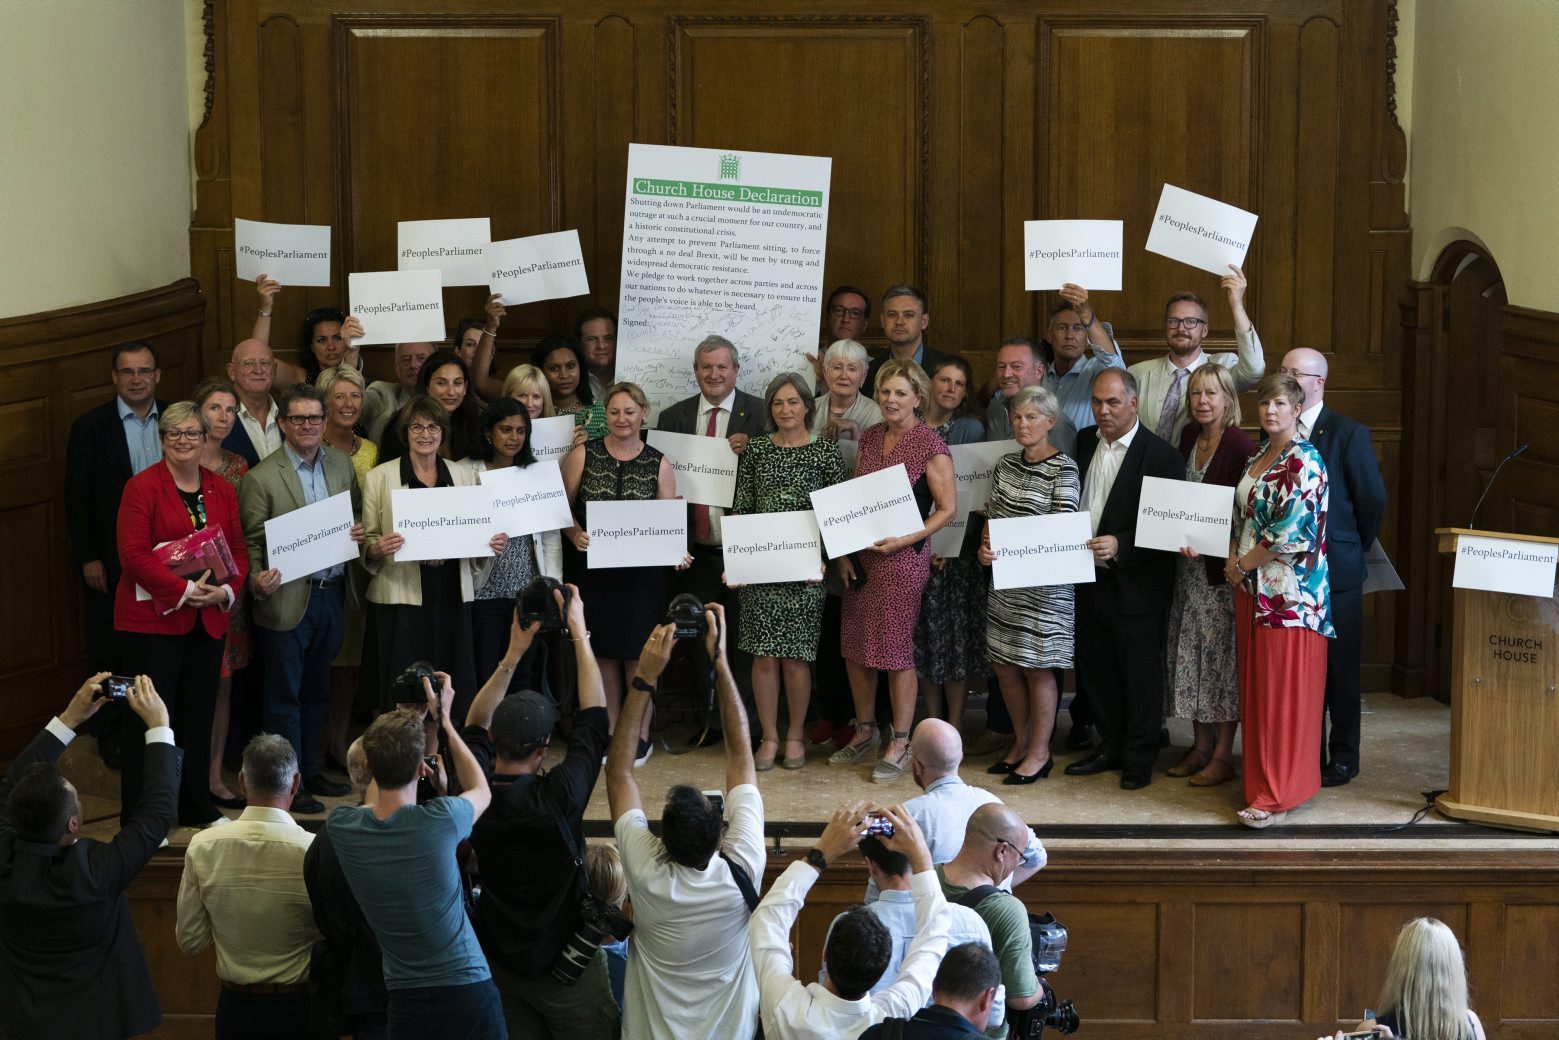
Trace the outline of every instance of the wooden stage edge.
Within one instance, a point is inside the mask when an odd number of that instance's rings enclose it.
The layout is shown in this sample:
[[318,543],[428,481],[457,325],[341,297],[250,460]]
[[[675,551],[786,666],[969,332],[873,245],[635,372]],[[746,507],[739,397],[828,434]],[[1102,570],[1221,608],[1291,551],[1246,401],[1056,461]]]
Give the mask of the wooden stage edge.
[[[1061,969],[1050,978],[1061,995],[1074,1000],[1083,1019],[1082,1037],[1125,1040],[1308,1039],[1355,1022],[1363,1008],[1375,1005],[1395,934],[1404,922],[1419,916],[1437,916],[1457,933],[1466,949],[1474,1003],[1493,1040],[1530,1040],[1559,1036],[1559,1005],[1553,937],[1559,930],[1559,855],[1547,848],[1493,848],[1467,842],[1366,850],[1323,848],[1052,847],[1048,866],[1018,890],[1033,912],[1052,912],[1071,932]],[[211,952],[185,959],[174,944],[175,901],[182,867],[181,851],[159,852],[129,893],[166,1016],[158,1037],[209,1036],[217,991]],[[867,877],[858,856],[830,867],[813,889],[793,934],[801,977],[816,978],[823,940],[832,917],[861,900]],[[805,850],[807,843],[792,840],[768,858],[764,888]]]

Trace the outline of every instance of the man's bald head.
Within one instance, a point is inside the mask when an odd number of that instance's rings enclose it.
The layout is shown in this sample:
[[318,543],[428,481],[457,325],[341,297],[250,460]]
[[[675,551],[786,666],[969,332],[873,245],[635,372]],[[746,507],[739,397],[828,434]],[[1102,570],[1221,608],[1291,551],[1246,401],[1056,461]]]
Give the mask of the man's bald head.
[[966,849],[972,843],[988,843],[994,841],[1006,841],[1020,850],[1027,846],[1027,826],[1021,815],[1015,810],[1001,802],[992,802],[981,806],[972,814],[966,827],[965,840]]
[[1282,360],[1281,370],[1296,379],[1305,395],[1305,408],[1310,408],[1323,402],[1329,367],[1325,355],[1314,349],[1301,347],[1289,350]]
[[264,341],[251,338],[240,341],[233,349],[227,368],[228,377],[244,400],[249,401],[267,396],[272,388],[275,372],[275,361],[270,347]]
[[963,753],[962,741],[957,729],[945,721],[929,717],[915,727],[911,742],[913,762],[920,767],[919,780],[926,782],[955,773],[960,765]]

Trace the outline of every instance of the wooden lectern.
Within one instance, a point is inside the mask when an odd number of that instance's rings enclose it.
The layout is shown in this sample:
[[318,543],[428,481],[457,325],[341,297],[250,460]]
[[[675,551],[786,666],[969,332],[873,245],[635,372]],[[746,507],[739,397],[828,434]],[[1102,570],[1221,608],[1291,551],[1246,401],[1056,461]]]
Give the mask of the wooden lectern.
[[[1455,588],[1454,603],[1449,789],[1436,799],[1436,807],[1445,815],[1491,825],[1526,830],[1559,831],[1559,658],[1559,599]],[[1457,553],[1462,538],[1471,535],[1553,545],[1559,539],[1452,528],[1437,529],[1441,553]]]

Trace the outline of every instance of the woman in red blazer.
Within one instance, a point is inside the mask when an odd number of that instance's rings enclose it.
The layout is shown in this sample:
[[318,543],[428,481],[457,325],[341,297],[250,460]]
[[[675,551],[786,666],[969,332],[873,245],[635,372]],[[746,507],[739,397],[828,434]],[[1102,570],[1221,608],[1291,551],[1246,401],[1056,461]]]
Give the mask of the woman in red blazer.
[[[126,485],[117,520],[117,541],[124,574],[115,596],[115,628],[120,634],[123,667],[130,674],[147,674],[167,702],[176,743],[185,753],[179,789],[178,820],[184,826],[207,826],[221,815],[211,800],[208,778],[213,712],[230,609],[247,576],[248,562],[235,492],[225,479],[199,465],[207,432],[206,419],[192,402],[179,402],[164,409],[159,422],[164,459],[133,477]],[[194,582],[178,576],[156,557],[154,547],[208,527],[222,530],[230,549],[235,573],[221,584],[207,575]],[[121,821],[129,820],[142,789],[143,755],[124,754],[121,777]],[[132,747],[140,744],[146,727],[127,711],[125,737]]]

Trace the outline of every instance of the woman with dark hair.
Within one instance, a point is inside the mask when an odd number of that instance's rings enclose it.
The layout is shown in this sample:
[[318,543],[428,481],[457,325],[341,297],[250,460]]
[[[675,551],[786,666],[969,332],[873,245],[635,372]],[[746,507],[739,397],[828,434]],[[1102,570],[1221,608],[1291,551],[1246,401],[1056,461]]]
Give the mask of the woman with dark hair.
[[[517,593],[539,575],[562,581],[561,534],[556,530],[511,537],[503,554],[495,561],[488,579],[477,589],[472,607],[473,645],[477,676],[491,675],[507,648]],[[480,481],[480,473],[512,466],[527,468],[536,462],[530,443],[531,420],[526,405],[512,398],[500,398],[485,408],[479,421],[483,439],[481,456],[472,463]],[[510,689],[545,690],[543,642],[535,639],[511,676]]]
[[[985,676],[989,670],[986,648],[987,576],[977,560],[954,555],[947,558],[933,555],[930,575],[925,586],[915,644],[916,669],[929,716],[946,718],[955,728],[960,726],[970,676]],[[973,372],[968,362],[960,356],[938,358],[929,374],[931,391],[923,411],[924,422],[950,446],[984,441],[984,422],[976,417],[969,391],[973,384]]]
[[583,427],[586,439],[600,438],[608,434],[603,401],[597,401],[592,394],[587,378],[588,372],[587,362],[579,343],[566,335],[554,334],[543,338],[533,352],[532,363],[541,370],[550,387],[553,406],[557,414],[574,414],[577,425]]
[[1304,407],[1305,391],[1291,375],[1274,372],[1258,385],[1259,422],[1267,439],[1262,451],[1243,469],[1234,500],[1238,518],[1225,571],[1226,581],[1236,589],[1234,608],[1243,735],[1244,794],[1248,805],[1236,815],[1242,825],[1260,829],[1282,821],[1288,810],[1308,800],[1319,788],[1327,640],[1333,637],[1325,531],[1329,497],[1325,464],[1318,450],[1298,432],[1298,419]]
[[[209,429],[204,413],[188,400],[165,407],[158,421],[164,457],[127,481],[117,519],[117,543],[124,573],[115,597],[114,620],[126,673],[148,676],[166,703],[177,743],[185,752],[178,796],[178,821],[185,826],[206,827],[221,816],[212,801],[209,780],[213,709],[231,610],[247,577],[248,563],[235,490],[227,480],[199,464]],[[232,573],[219,581],[209,570],[193,579],[180,577],[154,553],[157,546],[209,529],[222,532],[231,555]],[[121,822],[127,822],[141,797],[145,762],[139,754],[124,755],[121,779]],[[139,747],[146,728],[137,718],[127,715],[127,746]]]
[[[736,586],[740,591],[739,649],[753,656],[752,687],[761,736],[754,762],[758,772],[771,769],[781,749],[777,719],[779,692],[783,685],[787,706],[787,732],[784,740],[782,766],[795,770],[805,766],[804,728],[812,681],[809,664],[816,658],[825,598],[820,557],[816,580]],[[752,439],[741,456],[731,514],[736,515],[810,510],[810,493],[845,480],[844,464],[836,443],[810,433],[815,400],[800,374],[782,372],[771,380],[764,397],[770,435]]]
[[311,311],[304,317],[299,334],[298,363],[303,381],[313,384],[322,371],[343,364],[361,369],[360,349],[356,345],[356,339],[362,336],[362,328],[355,318],[351,318],[335,307],[322,307]]
[[[442,347],[427,358],[417,375],[417,394],[428,398],[445,409],[449,432],[443,452],[444,458],[459,460],[477,457],[481,453],[480,409],[471,383],[469,369],[456,352]],[[379,453],[380,462],[401,458],[407,446],[399,435],[399,423],[393,423],[385,432]]]
[[451,428],[445,407],[424,394],[411,398],[395,418],[396,436],[408,446],[404,457],[381,464],[371,472],[363,490],[364,566],[371,576],[368,588],[371,639],[366,641],[364,683],[381,696],[395,677],[414,661],[428,661],[449,674],[457,694],[456,719],[460,719],[477,690],[472,644],[471,602],[476,588],[485,582],[495,560],[507,549],[508,536],[499,530],[490,538],[491,557],[405,562],[394,559],[405,540],[394,528],[392,497],[394,490],[475,485],[479,479],[471,464],[450,461],[444,449]]

